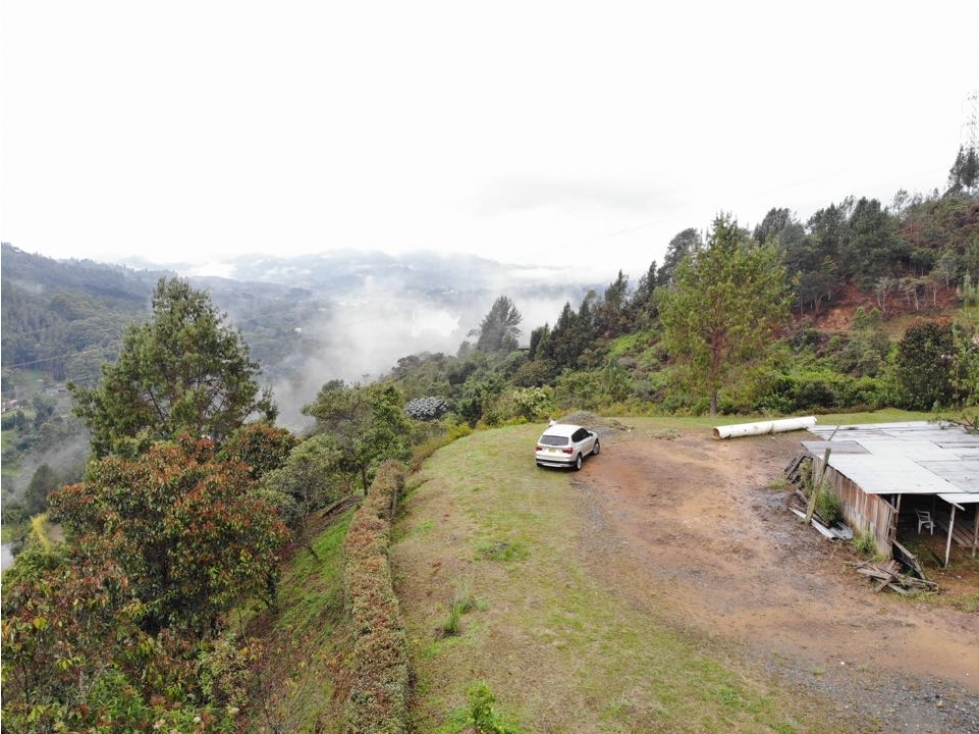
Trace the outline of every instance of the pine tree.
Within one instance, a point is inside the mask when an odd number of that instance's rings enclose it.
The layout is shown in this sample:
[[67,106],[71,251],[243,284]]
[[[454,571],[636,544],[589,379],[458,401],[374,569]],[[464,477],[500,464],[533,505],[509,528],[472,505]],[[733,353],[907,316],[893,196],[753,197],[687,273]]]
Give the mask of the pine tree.
[[789,300],[785,271],[774,245],[755,243],[732,219],[722,216],[716,219],[705,248],[686,257],[678,263],[672,286],[658,289],[661,322],[664,329],[663,342],[678,368],[681,379],[689,388],[709,395],[710,415],[716,415],[719,394],[736,370],[748,370],[760,364],[774,342],[773,334],[788,322]]
[[182,432],[211,438],[218,446],[251,416],[256,414],[271,422],[277,413],[268,389],[260,395],[256,379],[260,366],[249,358],[248,348],[237,331],[230,329],[204,292],[195,290],[182,280],[162,278],[154,291],[152,321],[130,327],[117,362],[103,365],[101,383],[94,389],[68,384],[76,403],[75,410],[92,431],[92,449],[98,457],[114,454],[133,456],[143,451],[152,441],[172,439]]

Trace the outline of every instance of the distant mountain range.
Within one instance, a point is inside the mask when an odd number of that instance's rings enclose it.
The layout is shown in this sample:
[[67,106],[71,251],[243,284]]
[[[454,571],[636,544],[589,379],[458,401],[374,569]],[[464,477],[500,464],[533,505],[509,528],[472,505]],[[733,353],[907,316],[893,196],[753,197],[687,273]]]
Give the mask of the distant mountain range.
[[[4,242],[0,264],[3,282],[3,365],[50,369],[53,380],[86,379],[70,373],[87,358],[90,362],[114,358],[106,335],[113,331],[121,338],[120,325],[148,316],[152,291],[160,277],[179,275],[209,293],[214,303],[242,333],[286,413],[298,415],[298,407],[312,400],[319,387],[329,380],[364,381],[386,374],[401,357],[424,352],[455,352],[500,294],[509,296],[523,315],[523,338],[544,322],[554,323],[566,301],[576,306],[590,289],[603,290],[605,283],[590,281],[575,270],[515,266],[469,255],[422,252],[398,256],[375,252],[343,251],[293,257],[248,255],[203,266],[188,264],[163,267],[146,260],[128,260],[124,265],[72,259],[58,260],[24,252]],[[85,338],[88,333],[98,334],[98,349]],[[92,380],[95,364],[88,364],[85,373]],[[59,374],[53,367],[60,359],[65,365]]]
[[[359,251],[346,250],[288,257],[248,254],[228,260],[210,262],[204,265],[188,263],[171,265],[166,268],[196,280],[224,279],[247,283],[269,283],[314,290],[326,289],[340,297],[370,289],[391,288],[400,292],[425,293],[438,297],[453,293],[473,293],[505,287],[515,292],[533,293],[565,291],[569,288],[576,292],[605,284],[590,281],[568,268],[546,268],[508,264],[468,254],[420,251],[398,256],[376,251]],[[165,268],[148,260],[129,258],[124,264],[135,269],[157,271]]]

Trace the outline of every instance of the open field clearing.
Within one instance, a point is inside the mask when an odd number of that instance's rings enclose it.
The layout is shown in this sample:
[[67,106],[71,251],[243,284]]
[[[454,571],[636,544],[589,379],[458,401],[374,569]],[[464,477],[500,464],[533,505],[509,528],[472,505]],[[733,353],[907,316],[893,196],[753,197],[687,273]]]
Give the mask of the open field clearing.
[[[979,615],[950,604],[915,602],[873,592],[864,579],[846,569],[854,553],[799,525],[785,509],[786,490],[776,488],[783,468],[799,449],[800,433],[725,441],[714,441],[704,420],[634,419],[599,424],[603,450],[577,473],[536,469],[532,447],[542,426],[518,426],[473,434],[439,451],[410,482],[392,553],[415,677],[413,724],[415,732],[465,731],[468,688],[482,680],[496,696],[499,718],[521,732],[979,732]],[[963,582],[979,584],[973,566]]]

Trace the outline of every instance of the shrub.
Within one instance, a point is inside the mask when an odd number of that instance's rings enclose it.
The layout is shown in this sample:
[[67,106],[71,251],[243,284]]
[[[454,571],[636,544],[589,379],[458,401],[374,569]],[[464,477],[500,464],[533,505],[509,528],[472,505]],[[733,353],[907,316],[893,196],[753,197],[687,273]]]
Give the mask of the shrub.
[[600,369],[585,371],[567,371],[557,378],[555,388],[555,398],[560,408],[565,408],[573,405],[586,410],[599,410],[612,403],[624,400],[630,396],[632,390],[626,371],[619,367],[611,365]]
[[279,520],[292,530],[300,526],[303,520],[303,512],[295,498],[284,492],[270,487],[261,486],[254,489],[249,493],[265,502],[276,514]]
[[454,604],[451,610],[448,618],[443,624],[441,628],[442,632],[448,636],[453,636],[458,635],[461,629],[461,618],[463,611],[459,604]]
[[485,681],[477,681],[468,689],[469,705],[470,713],[468,722],[478,734],[517,734],[517,730],[507,726],[493,708],[496,698]]
[[869,528],[856,534],[852,540],[852,544],[855,550],[861,555],[865,557],[873,557],[877,552],[876,542],[872,532]]
[[536,359],[520,366],[514,373],[511,379],[514,384],[520,387],[540,387],[552,380],[556,372],[556,366],[553,361],[545,359]]
[[552,392],[550,388],[536,387],[519,388],[513,392],[512,398],[517,414],[529,420],[539,419],[550,414],[553,409]]
[[842,502],[836,495],[828,491],[824,485],[819,493],[816,505],[816,510],[819,515],[829,527],[843,520],[843,509]]
[[522,560],[527,557],[528,553],[520,543],[503,541],[480,541],[476,546],[476,551],[484,558],[491,561],[495,561],[506,562],[514,560]]

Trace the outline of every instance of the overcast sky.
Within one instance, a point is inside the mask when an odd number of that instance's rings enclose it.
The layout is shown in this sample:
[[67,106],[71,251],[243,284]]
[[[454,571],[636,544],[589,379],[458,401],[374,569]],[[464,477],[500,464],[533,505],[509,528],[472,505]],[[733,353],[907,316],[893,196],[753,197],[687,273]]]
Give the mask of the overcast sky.
[[284,255],[346,249],[465,251],[515,263],[590,263],[602,274],[624,267],[635,279],[685,227],[706,228],[721,210],[752,226],[773,206],[789,207],[802,218],[851,194],[876,197],[889,204],[898,188],[923,192],[943,187],[963,136],[968,94],[979,89],[979,2],[634,2],[272,2],[197,0],[1,0],[0,5],[0,237],[22,249],[55,257],[88,257],[109,261],[137,254],[160,263],[217,260],[249,251]]

